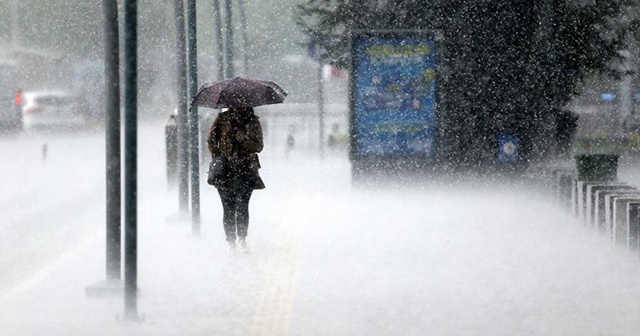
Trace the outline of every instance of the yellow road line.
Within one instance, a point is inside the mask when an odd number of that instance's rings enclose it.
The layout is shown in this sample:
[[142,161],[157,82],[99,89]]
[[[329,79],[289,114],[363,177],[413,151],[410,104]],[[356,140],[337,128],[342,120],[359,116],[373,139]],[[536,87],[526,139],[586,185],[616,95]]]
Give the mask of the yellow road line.
[[274,254],[269,261],[265,273],[264,281],[248,335],[270,335],[285,336],[289,335],[293,304],[298,272],[301,228],[305,220],[306,209],[299,203],[289,202],[289,206],[285,208],[283,218],[275,236],[277,247]]

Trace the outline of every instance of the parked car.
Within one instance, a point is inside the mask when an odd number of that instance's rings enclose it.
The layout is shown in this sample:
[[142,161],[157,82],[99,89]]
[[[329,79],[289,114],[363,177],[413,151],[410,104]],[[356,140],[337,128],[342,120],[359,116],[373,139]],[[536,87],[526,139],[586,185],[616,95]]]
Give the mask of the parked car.
[[8,132],[14,132],[22,129],[22,117],[20,111],[20,101],[21,97],[18,78],[17,79],[18,71],[17,66],[12,62],[0,60],[0,133]]
[[87,117],[80,110],[78,100],[75,96],[70,93],[62,91],[31,91],[23,93],[22,104],[22,120],[25,129],[40,128],[55,128],[72,129],[84,127],[87,123]]

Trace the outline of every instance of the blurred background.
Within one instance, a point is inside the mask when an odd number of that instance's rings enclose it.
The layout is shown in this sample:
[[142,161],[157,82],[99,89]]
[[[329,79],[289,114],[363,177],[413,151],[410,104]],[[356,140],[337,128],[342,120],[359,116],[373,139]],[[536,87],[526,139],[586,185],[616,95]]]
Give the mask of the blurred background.
[[[506,91],[518,82],[507,78],[525,76],[517,49],[524,48],[530,26],[516,27],[503,18],[519,17],[536,9],[541,1],[529,1],[531,8],[514,6],[512,1],[483,2],[477,5],[461,1],[367,1],[340,6],[335,2],[323,9],[323,2],[312,0],[231,1],[234,75],[273,80],[288,90],[287,107],[275,109],[282,115],[299,114],[304,120],[280,118],[278,122],[282,139],[290,133],[297,133],[317,148],[318,74],[318,58],[323,57],[323,86],[327,117],[325,121],[326,142],[332,129],[343,138],[348,130],[348,80],[343,57],[346,28],[406,28],[445,27],[445,47],[454,53],[444,63],[451,75],[443,81],[450,100],[442,105],[448,111],[441,125],[452,133],[443,137],[459,139],[461,134],[474,134],[471,140],[449,140],[452,153],[478,153],[473,160],[481,162],[494,157],[494,143],[480,140],[509,127],[534,129],[542,127],[522,116],[535,115],[540,110],[565,110],[541,115],[558,115],[560,122],[577,123],[577,128],[564,143],[579,152],[599,147],[640,149],[640,93],[637,89],[637,37],[626,32],[637,31],[637,8],[634,1],[557,1],[555,32],[532,32],[538,35],[555,34],[556,58],[576,65],[576,75],[568,79],[550,106],[537,107],[536,102],[521,106],[528,98],[521,88]],[[102,5],[100,1],[66,0],[8,0],[0,4],[0,128],[12,130],[47,122],[30,117],[44,109],[77,110],[84,114],[83,118],[98,129],[104,123],[104,46]],[[166,119],[177,106],[177,71],[174,0],[142,0],[138,2],[139,22],[139,115],[141,119]],[[219,79],[216,43],[215,11],[211,1],[197,1],[198,72],[199,84]],[[457,42],[463,43],[468,29],[477,43],[488,41],[494,45],[473,49],[455,49]],[[315,41],[328,52],[320,57],[308,47],[318,32],[330,38]],[[561,49],[565,40],[574,40],[587,33],[586,44],[567,51]],[[513,33],[491,24],[494,19],[513,26]],[[536,28],[549,22],[532,15],[528,18]],[[480,32],[495,28],[501,36],[486,36]],[[618,68],[616,77],[602,73],[613,66]],[[540,65],[527,71],[543,73],[547,69]],[[461,91],[459,82],[468,83],[471,78],[475,81]],[[549,72],[548,76],[554,80],[567,77]],[[616,65],[614,54],[628,60]],[[407,8],[413,8],[415,16],[406,16]],[[222,18],[228,14],[220,0]],[[545,137],[533,134],[533,143]],[[495,84],[485,91],[485,81]],[[506,51],[499,48],[500,43],[509,47]],[[509,33],[519,39],[510,42]],[[474,70],[464,64],[478,64]],[[604,47],[593,47],[604,41]],[[609,40],[606,34],[617,35]],[[77,121],[69,117],[69,124]]]
[[[12,93],[12,100],[17,91],[65,91],[79,97],[86,108],[92,110],[91,115],[98,118],[103,114],[104,76],[104,46],[102,5],[100,1],[66,0],[10,0],[0,3],[0,65],[3,91]],[[317,89],[317,62],[309,57],[307,51],[307,39],[294,22],[294,10],[299,0],[267,1],[244,1],[242,6],[235,1],[232,8],[234,43],[234,63],[235,75],[256,78],[267,78],[281,84],[289,93],[287,100],[291,103],[305,103],[315,101]],[[167,117],[176,106],[176,39],[173,0],[138,0],[139,22],[139,106],[141,118]],[[214,9],[211,1],[198,1],[198,70],[200,84],[218,79],[216,71]],[[334,95],[346,96],[344,74],[339,80],[327,81],[326,94],[329,100]],[[332,71],[327,68],[328,80]]]

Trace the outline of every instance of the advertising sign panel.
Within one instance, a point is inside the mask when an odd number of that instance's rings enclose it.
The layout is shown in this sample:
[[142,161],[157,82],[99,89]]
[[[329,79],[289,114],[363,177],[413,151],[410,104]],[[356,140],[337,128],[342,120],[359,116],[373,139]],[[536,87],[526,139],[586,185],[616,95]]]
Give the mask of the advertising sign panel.
[[436,154],[437,64],[437,36],[432,32],[399,31],[387,32],[357,32],[352,35],[351,120],[352,144],[351,153],[353,157],[379,156],[394,157],[432,157]]
[[512,163],[517,162],[518,158],[519,140],[518,136],[512,135],[507,135],[503,134],[499,136],[498,143],[499,149],[498,154],[498,158],[500,162],[508,163]]

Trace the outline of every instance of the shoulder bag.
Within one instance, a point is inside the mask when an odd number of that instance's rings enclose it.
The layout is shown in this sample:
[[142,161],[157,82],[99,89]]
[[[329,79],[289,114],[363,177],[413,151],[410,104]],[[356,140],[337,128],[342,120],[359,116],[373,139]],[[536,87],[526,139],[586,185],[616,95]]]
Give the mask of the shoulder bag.
[[219,155],[216,159],[211,161],[208,172],[207,183],[213,186],[220,186],[224,181],[229,169],[229,163],[228,158]]

